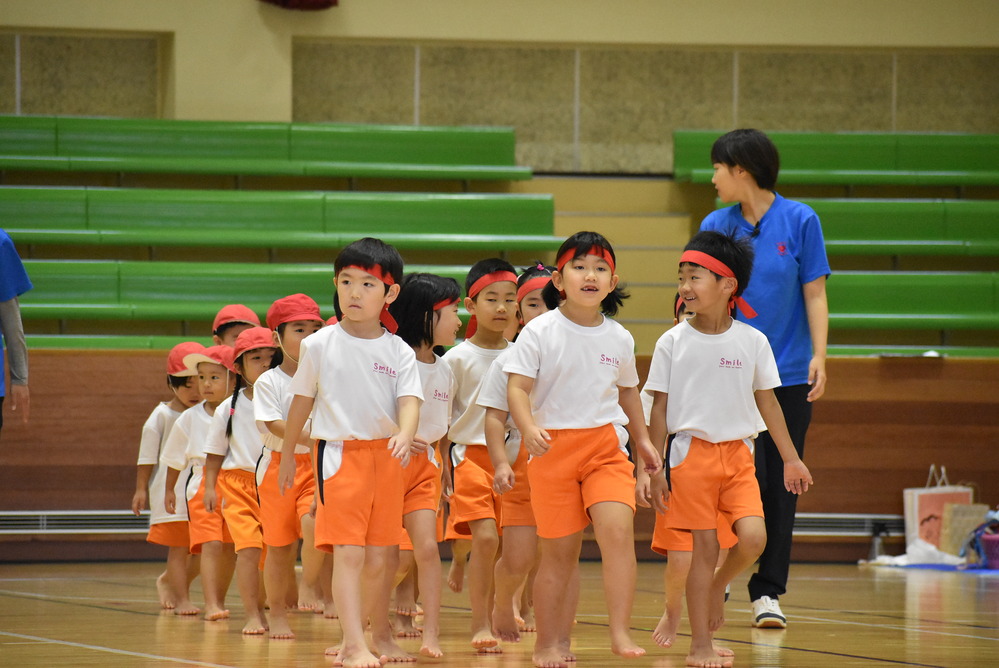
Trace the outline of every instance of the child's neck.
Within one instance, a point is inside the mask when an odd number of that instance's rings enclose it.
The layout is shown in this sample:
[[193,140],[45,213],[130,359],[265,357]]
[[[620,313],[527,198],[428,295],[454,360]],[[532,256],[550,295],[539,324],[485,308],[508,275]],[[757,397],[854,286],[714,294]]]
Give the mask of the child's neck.
[[575,324],[585,327],[595,327],[600,326],[603,322],[604,318],[599,307],[583,306],[566,301],[558,307],[562,315]]
[[296,360],[292,360],[289,355],[285,353],[284,359],[279,367],[283,372],[290,376],[294,376],[297,371],[298,363]]
[[376,339],[381,337],[384,331],[379,320],[365,321],[355,321],[344,318],[339,321],[339,325],[344,332],[356,338],[369,339]]
[[204,406],[206,412],[210,415],[214,415],[215,411],[222,402],[227,399],[224,399],[220,401],[205,401]]
[[431,345],[426,343],[413,348],[416,357],[419,362],[430,364],[434,364],[436,361],[436,356]]
[[182,412],[189,407],[185,404],[175,395],[169,402],[168,405],[169,408],[176,412]]
[[485,329],[480,326],[475,332],[469,341],[476,346],[487,349],[503,349],[509,344],[504,337],[504,331],[495,332]]
[[701,333],[711,335],[715,335],[724,333],[731,327],[732,319],[728,312],[726,307],[725,311],[720,311],[716,313],[708,313],[699,311],[687,321],[694,329]]

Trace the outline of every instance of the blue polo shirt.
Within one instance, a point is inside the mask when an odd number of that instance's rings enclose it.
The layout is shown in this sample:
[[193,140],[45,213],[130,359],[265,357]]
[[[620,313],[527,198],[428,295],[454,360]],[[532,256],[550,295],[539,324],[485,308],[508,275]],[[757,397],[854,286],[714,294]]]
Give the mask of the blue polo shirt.
[[812,354],[811,340],[803,296],[802,285],[831,274],[819,218],[811,208],[799,202],[788,200],[777,194],[775,201],[759,223],[759,233],[754,237],[754,226],[742,216],[741,207],[737,205],[714,211],[705,218],[699,229],[750,237],[755,249],[755,258],[751,278],[743,296],[758,314],[756,318],[748,319],[738,310],[736,318],[753,326],[766,335],[774,352],[783,386],[806,384],[808,380],[808,367]]
[[[0,302],[7,301],[19,296],[32,288],[32,284],[29,279],[18,254],[10,237],[4,230],[0,229]],[[5,396],[5,375],[0,367],[0,397]],[[2,354],[2,345],[0,345],[0,354]]]

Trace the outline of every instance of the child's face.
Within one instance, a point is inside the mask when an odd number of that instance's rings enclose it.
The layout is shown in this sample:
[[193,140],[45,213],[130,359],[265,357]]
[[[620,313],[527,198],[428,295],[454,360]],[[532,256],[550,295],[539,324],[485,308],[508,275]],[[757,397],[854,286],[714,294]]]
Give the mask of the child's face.
[[440,345],[445,347],[454,345],[457,333],[461,326],[461,321],[458,315],[458,302],[444,307],[435,312],[435,323],[433,331],[433,345],[436,346]]
[[529,292],[519,304],[520,314],[524,325],[539,315],[548,311],[548,309],[542,297],[542,288]]
[[283,334],[274,333],[275,343],[282,346],[286,355],[298,360],[300,356],[300,348],[302,340],[319,330],[324,323],[314,320],[299,320],[289,322],[284,325]]
[[385,285],[380,279],[355,267],[348,267],[341,270],[336,279],[337,297],[342,314],[341,320],[346,320],[360,324],[368,324],[379,321],[380,315],[385,306],[393,301],[398,293],[398,286],[392,285],[386,293]]
[[230,347],[234,347],[239,334],[248,329],[252,328],[253,325],[246,323],[237,323],[227,328],[223,333],[221,337],[217,335],[213,335],[213,340],[215,345],[225,345]]
[[678,292],[683,300],[686,312],[700,313],[719,316],[728,315],[728,304],[734,289],[734,279],[720,278],[705,268],[687,263],[683,263],[680,267],[678,273]]
[[175,397],[186,407],[192,407],[201,401],[201,396],[198,384],[198,379],[194,376],[188,376],[186,380],[185,384],[179,387],[172,387]]
[[271,364],[275,352],[275,348],[257,348],[244,353],[238,363],[238,369],[246,382],[252,385],[263,373],[271,368]]
[[603,300],[616,288],[619,277],[612,272],[610,264],[602,257],[595,255],[587,255],[573,259],[565,264],[561,271],[553,272],[553,282],[556,288],[565,292],[567,302],[591,308],[599,308]]
[[218,404],[231,394],[235,383],[235,376],[223,365],[205,362],[200,362],[198,366],[198,385],[202,399],[211,404]]
[[516,322],[516,283],[512,281],[498,281],[487,286],[477,294],[474,299],[466,298],[465,305],[470,314],[476,316],[478,329],[502,335],[510,325],[511,321]]

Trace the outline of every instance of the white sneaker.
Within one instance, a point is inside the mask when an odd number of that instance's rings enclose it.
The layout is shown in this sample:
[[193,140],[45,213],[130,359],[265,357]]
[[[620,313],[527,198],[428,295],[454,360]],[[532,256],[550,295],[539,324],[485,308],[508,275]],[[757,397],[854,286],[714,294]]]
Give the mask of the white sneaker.
[[759,628],[776,628],[781,629],[786,628],[787,623],[786,618],[782,612],[777,599],[766,596],[764,596],[759,599],[753,601],[753,615],[752,626]]

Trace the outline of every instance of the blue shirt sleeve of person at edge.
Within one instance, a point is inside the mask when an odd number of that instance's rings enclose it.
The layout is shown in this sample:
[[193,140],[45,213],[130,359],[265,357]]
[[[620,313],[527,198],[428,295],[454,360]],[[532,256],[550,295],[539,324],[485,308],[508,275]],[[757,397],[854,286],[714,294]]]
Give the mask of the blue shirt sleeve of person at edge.
[[801,385],[808,383],[808,367],[813,353],[802,289],[803,285],[831,273],[825,249],[823,236],[818,216],[808,205],[781,197],[778,193],[774,202],[759,223],[758,229],[743,218],[740,205],[736,205],[714,211],[705,218],[699,229],[749,237],[754,245],[755,259],[749,284],[742,296],[759,315],[751,320],[737,310],[736,319],[751,325],[766,334],[774,353],[783,386]]
[[[30,290],[33,286],[23,266],[22,262],[10,237],[4,230],[0,229],[0,302],[8,301]],[[4,373],[0,373],[0,397],[5,396]],[[2,352],[2,345],[0,345],[0,352]]]

